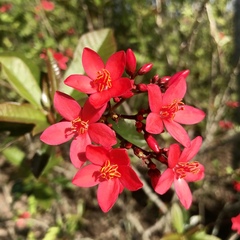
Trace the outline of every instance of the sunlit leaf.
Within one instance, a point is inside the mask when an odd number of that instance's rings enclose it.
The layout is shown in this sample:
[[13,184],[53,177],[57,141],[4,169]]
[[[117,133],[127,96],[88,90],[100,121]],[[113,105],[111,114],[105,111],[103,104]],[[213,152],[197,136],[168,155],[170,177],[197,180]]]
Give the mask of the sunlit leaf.
[[[63,81],[66,77],[67,77],[72,74],[83,74],[84,70],[82,66],[82,54],[84,47],[87,47],[92,49],[97,52],[102,58],[105,62],[116,50],[116,42],[113,33],[114,32],[110,29],[106,28],[106,29],[99,30],[90,32],[83,35],[81,37],[79,40],[76,50],[75,49],[73,60],[64,75]],[[73,89],[65,85],[61,82],[59,87],[60,91],[70,94],[73,92]]]
[[0,62],[2,71],[4,75],[8,81],[14,88],[19,94],[22,97],[31,103],[35,106],[41,107],[41,92],[40,88],[38,84],[39,78],[39,69],[28,60],[19,54],[15,53],[7,53],[3,54],[0,54]]
[[181,235],[182,234],[175,233],[171,233],[169,234],[164,235],[161,239],[160,237],[160,240],[188,240]]
[[199,231],[195,233],[191,236],[188,238],[191,240],[221,240],[221,239],[213,235],[211,235],[207,234],[204,230],[200,230],[202,231]]
[[49,124],[48,123],[45,115],[43,111],[37,109],[30,104],[21,104],[6,102],[8,103],[4,103],[0,104],[0,122],[25,123],[23,124],[34,124],[35,126],[33,130],[33,134],[35,134],[39,133],[45,129]]
[[2,153],[12,165],[16,166],[20,166],[25,156],[25,153],[17,147],[15,146],[10,146],[12,147],[8,147],[2,151]]

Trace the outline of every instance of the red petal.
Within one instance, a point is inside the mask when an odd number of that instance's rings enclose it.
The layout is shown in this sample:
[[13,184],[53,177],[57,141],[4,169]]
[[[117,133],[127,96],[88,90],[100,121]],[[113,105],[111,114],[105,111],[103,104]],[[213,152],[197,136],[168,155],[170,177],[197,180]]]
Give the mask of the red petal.
[[85,162],[87,159],[85,154],[87,145],[90,145],[91,143],[91,141],[87,133],[79,135],[76,139],[75,138],[72,142],[70,148],[70,159],[72,163],[76,168],[80,168]]
[[111,78],[113,81],[121,77],[124,71],[126,62],[125,52],[124,51],[120,51],[118,52],[117,52],[112,55],[111,55],[106,64],[105,69],[107,69],[110,73]]
[[131,167],[122,165],[119,165],[118,169],[121,174],[120,180],[124,187],[131,191],[135,191],[141,188],[142,188],[143,185],[141,181],[137,175]]
[[153,134],[157,134],[161,133],[164,129],[163,127],[163,123],[162,119],[159,114],[155,113],[149,113],[148,117],[147,115],[146,124],[146,131]]
[[116,144],[117,142],[115,133],[111,128],[107,126],[103,123],[93,123],[89,125],[88,132],[91,139],[94,142],[108,148]]
[[58,145],[66,142],[70,140],[73,136],[73,134],[72,133],[68,134],[67,132],[68,132],[67,130],[71,128],[71,123],[66,121],[64,121],[52,125],[50,126],[41,134],[40,139],[42,141],[47,144],[52,145]]
[[91,79],[95,80],[97,77],[97,72],[100,70],[104,69],[104,63],[99,55],[94,51],[88,48],[84,48],[82,56],[82,61],[83,67],[86,73]]
[[106,90],[102,92],[99,92],[92,94],[89,98],[90,103],[97,109],[98,108],[100,108],[104,106],[112,97],[109,92],[110,91]]
[[167,83],[168,88],[171,84],[172,84],[177,80],[180,78],[182,78],[186,79],[189,74],[190,71],[188,70],[184,70],[179,72],[178,72],[173,75],[169,80]]
[[96,177],[98,172],[100,171],[100,167],[92,164],[90,164],[82,168],[77,172],[72,181],[73,184],[78,186],[81,187],[91,187],[97,185],[99,182],[98,178]]
[[191,205],[192,201],[192,194],[189,187],[187,183],[184,179],[174,179],[174,184],[176,193],[181,203],[185,208],[185,209],[189,209]]
[[194,124],[198,123],[204,119],[205,115],[205,114],[202,110],[192,107],[193,106],[184,105],[184,110],[180,110],[176,112],[174,119],[174,121],[175,121],[182,124]]
[[94,88],[93,88],[91,84],[92,81],[93,80],[88,77],[83,75],[77,74],[73,74],[71,75],[65,79],[64,83],[68,86],[69,86],[79,91],[87,94],[91,94],[96,92],[98,91]]
[[153,84],[149,84],[148,87],[148,93],[149,105],[152,112],[157,113],[159,114],[162,106],[162,94],[160,89],[157,85]]
[[106,104],[102,106],[103,107],[97,109],[90,103],[89,99],[87,99],[83,107],[81,114],[81,119],[86,121],[89,120],[89,123],[93,123],[98,121],[100,119],[104,112],[107,106]]
[[179,144],[172,144],[171,146],[170,144],[168,155],[168,164],[169,168],[174,168],[179,161],[180,153],[181,155],[181,150]]
[[199,136],[197,137],[191,141],[191,146],[188,148],[184,148],[184,150],[183,150],[181,155],[179,159],[179,162],[187,162],[194,158],[194,157],[198,152],[201,146],[202,142],[202,137]]
[[119,149],[112,149],[109,154],[110,158],[110,159],[111,164],[124,165],[128,165],[126,166],[130,165],[130,160],[126,150],[125,149],[121,149],[117,148]]
[[109,153],[106,149],[101,146],[97,146],[89,145],[86,150],[86,155],[89,161],[96,165],[101,166],[108,160],[109,160]]
[[187,147],[191,146],[190,145],[190,139],[185,129],[179,124],[173,121],[169,121],[165,120],[163,121],[166,128],[170,135],[176,140],[184,146]]
[[154,190],[159,194],[161,194],[161,195],[167,192],[171,186],[173,182],[174,178],[174,173],[172,169],[168,168],[168,169],[164,171],[162,175],[160,177],[156,186]]
[[163,103],[161,104],[166,105],[170,104],[175,100],[182,100],[185,94],[187,89],[186,80],[184,78],[180,78],[180,79],[175,81],[166,91],[163,96]]
[[62,117],[66,118],[65,119],[70,121],[73,120],[78,117],[81,111],[81,107],[77,102],[77,101],[70,96],[64,93],[60,92],[57,91],[54,96],[54,105],[56,109]]
[[118,97],[123,95],[132,89],[132,84],[130,79],[126,78],[121,78],[117,79],[118,80],[112,82],[113,87],[108,90],[111,97]]
[[188,182],[193,182],[201,180],[204,178],[204,167],[201,163],[199,166],[200,171],[199,172],[194,174],[195,173],[187,173],[186,177],[183,178]]
[[105,181],[100,183],[98,187],[97,193],[97,197],[99,205],[103,212],[108,212],[113,206],[118,198],[118,196],[120,191],[119,180],[117,179],[110,179],[112,180]]

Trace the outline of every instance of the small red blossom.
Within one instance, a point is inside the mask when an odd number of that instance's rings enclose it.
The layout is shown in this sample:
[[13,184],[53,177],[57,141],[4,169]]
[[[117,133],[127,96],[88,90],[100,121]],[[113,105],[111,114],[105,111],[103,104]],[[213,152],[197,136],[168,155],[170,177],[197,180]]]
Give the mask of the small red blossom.
[[108,212],[112,207],[116,201],[120,193],[126,188],[131,191],[135,191],[139,189],[143,186],[138,176],[133,170],[130,165],[130,160],[127,153],[125,149],[112,149],[108,150],[100,146],[87,145],[86,155],[91,163],[80,169],[74,177],[72,183],[80,187],[90,187],[98,185],[97,196],[98,201],[99,205],[103,212]]
[[237,232],[240,236],[240,215],[239,213],[236,217],[232,217],[231,219],[232,223],[232,225],[231,229],[235,231],[237,231]]
[[84,104],[83,108],[71,97],[66,94],[60,92],[56,92],[54,96],[54,105],[56,109],[63,118],[63,121],[57,123],[50,126],[41,134],[40,139],[45,143],[51,145],[58,145],[68,141],[73,138],[70,149],[70,158],[74,166],[78,168],[82,166],[86,160],[85,152],[86,150],[86,146],[93,142],[101,145],[108,148],[116,144],[117,143],[115,133],[114,131],[103,123],[99,123],[97,122],[100,118],[105,110],[106,106],[105,104],[102,108],[96,109],[92,106],[88,100]]
[[220,120],[219,123],[219,127],[223,129],[224,130],[228,130],[233,128],[234,126],[234,124],[230,121]]
[[74,88],[79,91],[87,94],[91,94],[89,98],[92,105],[96,108],[100,107],[107,103],[111,98],[118,97],[124,95],[127,91],[131,90],[132,86],[130,79],[121,77],[124,71],[125,66],[126,62],[125,52],[121,51],[117,52],[111,56],[105,64],[99,55],[94,51],[88,48],[84,48],[82,58],[83,67],[87,75],[87,76],[76,74],[71,75],[63,82],[67,85]]
[[4,13],[9,11],[10,9],[11,11],[12,5],[13,4],[7,3],[0,6],[0,13]]
[[155,187],[155,191],[160,194],[165,194],[174,182],[175,189],[178,197],[182,205],[187,209],[191,206],[192,200],[192,194],[188,185],[187,182],[194,182],[203,179],[204,175],[204,169],[203,165],[198,162],[194,161],[195,162],[189,162],[198,152],[202,143],[202,137],[197,137],[191,141],[191,145],[189,148],[185,148],[181,153],[180,147],[178,144],[174,144],[170,145],[168,153],[168,168],[163,172],[158,181]]
[[53,2],[46,0],[41,0],[41,1],[40,5],[36,6],[35,9],[37,12],[41,10],[42,9],[46,11],[53,11],[55,7],[55,4]]
[[55,60],[56,60],[58,65],[60,69],[65,70],[67,69],[67,65],[66,63],[68,62],[69,58],[65,56],[60,52],[56,52],[52,54],[54,55],[53,56]]
[[240,106],[240,103],[237,101],[230,101],[226,102],[226,105],[231,108],[236,108]]
[[240,192],[240,181],[234,181],[233,185],[234,189],[238,192]]
[[186,131],[180,124],[195,124],[203,120],[206,114],[201,110],[188,105],[185,105],[182,100],[186,92],[186,83],[185,78],[179,78],[178,80],[174,81],[164,94],[157,85],[153,84],[148,84],[148,94],[149,104],[151,111],[147,117],[146,122],[146,131],[153,134],[158,134],[163,132],[164,126],[171,136],[184,146],[186,147],[190,146],[190,139]]

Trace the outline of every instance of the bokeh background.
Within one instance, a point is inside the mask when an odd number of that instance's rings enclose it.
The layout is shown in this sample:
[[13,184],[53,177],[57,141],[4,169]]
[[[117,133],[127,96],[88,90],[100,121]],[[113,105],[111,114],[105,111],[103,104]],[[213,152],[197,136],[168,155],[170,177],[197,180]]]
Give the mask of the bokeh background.
[[[99,239],[163,239],[167,240],[188,239],[194,240],[239,239],[231,228],[231,218],[240,213],[240,138],[240,78],[239,67],[240,45],[240,0],[214,0],[154,0],[87,0],[12,0],[6,1],[0,0],[0,235],[0,239],[6,240],[39,239]],[[194,198],[193,206],[188,212],[182,208],[171,190],[163,196],[156,195],[150,186],[146,169],[139,159],[132,157],[132,162],[145,184],[143,190],[131,193],[125,190],[111,211],[105,214],[99,209],[96,198],[96,188],[88,189],[79,189],[70,183],[76,171],[70,163],[68,153],[68,144],[57,147],[49,147],[40,142],[39,135],[48,125],[59,118],[54,111],[51,100],[55,89],[60,89],[69,93],[69,89],[62,87],[62,80],[71,73],[83,73],[81,62],[82,49],[86,46],[95,48],[105,60],[113,51],[132,49],[136,55],[139,68],[145,63],[154,63],[153,69],[149,74],[138,78],[137,82],[149,83],[149,79],[157,73],[160,77],[170,76],[179,71],[189,69],[190,73],[187,79],[188,89],[184,102],[204,110],[207,115],[202,123],[186,128],[192,138],[201,135],[204,139],[203,145],[196,159],[205,166],[206,175],[203,181],[191,185]],[[142,106],[147,104],[146,97],[137,97],[128,101],[124,106],[125,111],[135,112]],[[167,137],[158,139],[161,147],[168,147],[173,140]],[[81,102],[84,97],[77,92],[70,93]],[[135,142],[137,137],[133,135],[128,137]],[[144,148],[144,141],[137,141]]]

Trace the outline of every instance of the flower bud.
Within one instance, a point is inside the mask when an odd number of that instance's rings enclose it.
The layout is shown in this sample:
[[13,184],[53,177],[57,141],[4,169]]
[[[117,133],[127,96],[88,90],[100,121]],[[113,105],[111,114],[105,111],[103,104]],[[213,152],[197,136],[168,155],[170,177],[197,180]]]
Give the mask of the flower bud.
[[148,64],[144,64],[138,71],[138,75],[143,75],[147,73],[152,69],[153,65],[152,63],[146,63]]
[[151,83],[156,83],[159,79],[159,75],[154,75],[151,80]]
[[137,87],[141,92],[145,92],[149,89],[147,89],[147,85],[145,84],[141,84],[143,83],[139,84],[138,83]]
[[156,168],[154,169],[149,169],[148,174],[149,178],[150,176],[151,183],[154,189],[155,187],[156,186],[159,179],[161,175],[161,172]]
[[158,143],[154,137],[150,134],[149,133],[145,133],[144,136],[145,139],[148,145],[153,151],[158,153],[160,151],[159,148]]
[[136,59],[135,55],[131,49],[127,49],[126,54],[126,71],[128,75],[133,76],[136,70]]

